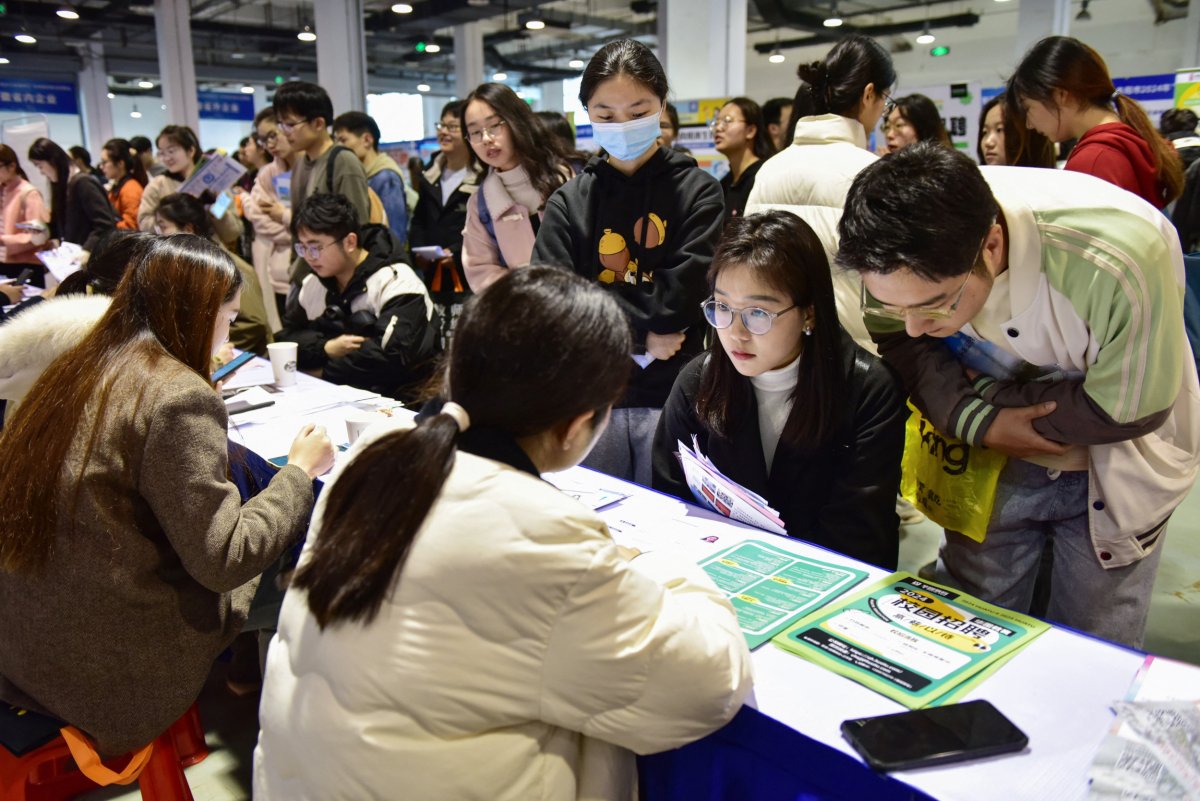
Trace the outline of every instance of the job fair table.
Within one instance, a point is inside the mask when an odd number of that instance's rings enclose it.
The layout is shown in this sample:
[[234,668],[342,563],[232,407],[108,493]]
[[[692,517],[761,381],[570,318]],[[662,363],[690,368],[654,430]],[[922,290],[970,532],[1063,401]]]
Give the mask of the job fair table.
[[[959,700],[987,699],[1029,736],[1028,749],[1006,756],[879,776],[866,767],[840,734],[843,720],[905,711],[903,705],[859,683],[748,634],[755,670],[753,710],[744,710],[727,729],[693,746],[642,762],[643,790],[653,798],[791,797],[869,799],[930,797],[944,801],[1076,800],[1087,796],[1089,767],[1113,720],[1112,703],[1125,697],[1144,660],[1143,654],[1053,626],[1036,637]],[[648,489],[579,467],[545,478],[598,511],[619,543],[643,550],[672,550],[697,563],[760,563],[762,572],[787,571],[794,578],[807,580],[821,571],[805,599],[818,607],[852,581],[859,590],[888,577],[889,572],[796,539],[768,534]],[[410,414],[396,403],[371,393],[300,375],[294,387],[258,387],[273,403],[230,416],[230,438],[269,460],[284,456],[301,425],[323,424],[336,446],[348,443],[347,423],[387,414]],[[234,378],[245,385],[270,381],[270,365],[261,359]],[[791,782],[787,796],[752,794],[765,783],[777,786]],[[775,778],[733,775],[739,772],[776,772]],[[781,621],[765,620],[763,629]]]

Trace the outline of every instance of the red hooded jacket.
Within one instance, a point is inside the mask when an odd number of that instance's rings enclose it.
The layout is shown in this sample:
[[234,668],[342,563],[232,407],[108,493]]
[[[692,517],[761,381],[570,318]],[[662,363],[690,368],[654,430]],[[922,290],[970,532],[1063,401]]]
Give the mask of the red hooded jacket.
[[1165,205],[1164,190],[1159,181],[1152,150],[1147,142],[1130,126],[1120,121],[1094,126],[1081,137],[1066,162],[1065,169],[1086,173],[1108,181],[1141,197],[1158,209]]

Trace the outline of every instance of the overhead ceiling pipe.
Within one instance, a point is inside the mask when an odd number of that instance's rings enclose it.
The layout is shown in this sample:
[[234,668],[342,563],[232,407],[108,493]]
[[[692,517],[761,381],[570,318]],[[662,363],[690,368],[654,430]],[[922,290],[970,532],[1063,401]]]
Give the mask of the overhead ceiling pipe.
[[908,22],[860,26],[845,25],[837,30],[836,34],[826,33],[797,38],[758,43],[753,46],[756,52],[766,54],[777,48],[786,49],[809,46],[836,41],[849,33],[856,33],[874,37],[881,37],[922,31],[926,25],[933,29],[957,27],[971,27],[979,23],[981,16],[973,13],[964,13],[942,17]]

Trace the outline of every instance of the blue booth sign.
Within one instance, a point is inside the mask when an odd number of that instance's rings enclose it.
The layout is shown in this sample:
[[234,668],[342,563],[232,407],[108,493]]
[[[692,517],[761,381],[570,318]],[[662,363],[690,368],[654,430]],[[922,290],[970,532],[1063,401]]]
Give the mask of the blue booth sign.
[[1136,101],[1143,102],[1154,100],[1173,100],[1175,87],[1175,73],[1166,74],[1118,78],[1114,79],[1114,85],[1119,92]]
[[244,121],[253,121],[255,115],[253,96],[249,95],[223,92],[198,92],[199,106],[199,115],[201,119]]
[[0,79],[0,111],[10,111],[30,113],[61,114],[78,114],[78,102],[75,84],[67,82],[35,81]]

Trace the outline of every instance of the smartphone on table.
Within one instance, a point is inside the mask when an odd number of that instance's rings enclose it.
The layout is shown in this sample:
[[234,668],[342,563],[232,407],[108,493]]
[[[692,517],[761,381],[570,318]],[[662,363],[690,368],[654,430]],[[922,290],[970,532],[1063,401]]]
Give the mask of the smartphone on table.
[[848,720],[841,724],[842,734],[873,769],[884,772],[927,767],[975,759],[1019,751],[1027,747],[1029,738],[988,701],[978,700],[929,708],[882,716]]

